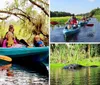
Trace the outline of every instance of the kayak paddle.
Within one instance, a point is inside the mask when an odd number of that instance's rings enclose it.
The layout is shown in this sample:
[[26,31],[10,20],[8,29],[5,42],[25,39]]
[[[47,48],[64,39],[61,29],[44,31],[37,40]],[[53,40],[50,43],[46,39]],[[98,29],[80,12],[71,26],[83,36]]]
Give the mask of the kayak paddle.
[[0,54],[0,59],[6,61],[11,62],[12,60],[13,59],[7,56],[1,55]]
[[57,25],[59,23],[55,21],[51,21],[50,24],[53,25]]
[[95,25],[93,24],[88,24],[85,26],[90,26],[91,27]]

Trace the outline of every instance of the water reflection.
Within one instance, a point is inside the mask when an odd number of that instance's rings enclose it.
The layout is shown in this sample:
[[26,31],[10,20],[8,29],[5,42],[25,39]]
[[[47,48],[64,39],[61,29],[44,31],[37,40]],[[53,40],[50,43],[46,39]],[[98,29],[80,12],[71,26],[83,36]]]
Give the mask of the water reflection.
[[38,85],[36,84],[41,85],[48,85],[48,77],[41,75],[40,75],[34,71],[30,70],[32,71],[26,69],[26,68],[19,65],[13,64],[14,65],[10,64],[4,65],[0,64],[0,85],[34,85],[34,84]]
[[79,70],[65,70],[61,68],[51,68],[51,69],[50,73],[51,71],[50,77],[51,77],[50,81],[51,85],[100,85],[100,81],[99,83],[100,77],[100,67],[92,68],[94,67],[90,67],[86,68],[83,68]]
[[100,40],[99,34],[100,30],[100,22],[96,21],[98,20],[94,18],[92,18],[89,22],[90,25],[91,23],[95,25],[92,27],[87,26],[85,27],[81,27],[80,32],[67,38],[68,39],[64,39],[63,32],[62,32],[64,28],[64,26],[57,26],[59,25],[55,26],[52,27],[51,25],[50,34],[50,41],[53,42],[67,42],[65,41],[70,42],[99,42]]
[[[10,70],[10,69],[12,65],[13,64],[8,64],[6,65],[0,66],[0,73],[4,72],[3,73],[4,75],[9,76],[14,76],[13,71]],[[1,73],[1,75],[2,75],[2,74]]]

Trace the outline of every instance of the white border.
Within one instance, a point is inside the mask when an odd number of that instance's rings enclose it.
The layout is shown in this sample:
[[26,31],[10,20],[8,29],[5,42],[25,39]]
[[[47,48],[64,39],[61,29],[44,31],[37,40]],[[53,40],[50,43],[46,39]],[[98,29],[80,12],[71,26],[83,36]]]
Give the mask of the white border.
[[51,45],[50,40],[50,0],[49,1],[49,85],[50,85],[50,43]]
[[50,44],[56,44],[54,43],[61,44],[100,44],[100,42],[50,42]]

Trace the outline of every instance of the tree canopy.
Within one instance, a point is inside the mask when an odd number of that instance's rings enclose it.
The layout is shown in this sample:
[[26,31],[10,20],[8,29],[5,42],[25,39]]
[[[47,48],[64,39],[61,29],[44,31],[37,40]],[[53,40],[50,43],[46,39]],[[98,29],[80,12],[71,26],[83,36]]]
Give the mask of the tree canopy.
[[[52,12],[54,11],[50,11],[50,17],[61,17],[68,16],[72,16],[74,14],[67,12],[56,11]],[[83,15],[87,16],[94,15],[99,15],[100,13],[100,8],[98,7],[94,9],[87,13],[76,14],[78,15],[76,16],[85,16]]]
[[50,12],[50,17],[62,17],[67,16],[71,16],[72,14],[67,12],[63,12],[53,11],[55,12],[51,11]]
[[95,8],[97,9],[94,9],[90,12],[91,14],[100,15],[100,8]]
[[[4,26],[4,25],[8,23],[12,23],[10,24],[14,23],[14,25],[17,24],[20,26],[19,30],[16,27],[15,31],[17,29],[17,36],[21,35],[22,37],[22,34],[25,38],[27,35],[27,39],[25,40],[29,40],[33,35],[40,34],[45,38],[46,36],[46,40],[48,38],[49,34],[48,29],[49,31],[49,7],[48,0],[14,0],[12,1],[14,2],[10,3],[9,4],[10,0],[6,0],[6,7],[3,8],[5,9],[0,9],[0,17],[1,23],[0,21],[1,27],[1,29],[5,31]],[[18,18],[16,20],[12,19],[14,20],[9,20],[10,16],[11,17],[13,16]],[[2,23],[6,23],[4,24]],[[2,35],[0,34],[1,35],[0,38]]]

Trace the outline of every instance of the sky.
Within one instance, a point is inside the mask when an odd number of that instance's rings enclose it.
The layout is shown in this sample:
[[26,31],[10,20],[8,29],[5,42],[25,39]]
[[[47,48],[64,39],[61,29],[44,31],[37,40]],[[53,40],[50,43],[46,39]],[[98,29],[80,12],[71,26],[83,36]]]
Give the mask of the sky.
[[50,10],[53,11],[63,11],[72,13],[76,14],[85,13],[89,12],[95,8],[100,7],[100,0],[50,0]]
[[10,4],[15,0],[2,0],[0,3],[0,9],[2,9],[6,7],[6,2],[9,2]]

